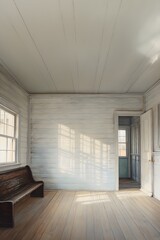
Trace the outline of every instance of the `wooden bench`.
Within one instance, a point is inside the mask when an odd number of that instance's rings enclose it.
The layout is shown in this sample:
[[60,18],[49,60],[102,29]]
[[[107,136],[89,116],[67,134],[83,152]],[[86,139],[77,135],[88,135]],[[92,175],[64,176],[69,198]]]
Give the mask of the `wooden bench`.
[[16,169],[3,172],[0,172],[0,227],[13,227],[14,225],[14,205],[19,201],[25,197],[25,196],[30,194],[33,197],[44,197],[44,183],[41,181],[35,181],[33,178],[31,170],[29,166],[25,166],[25,167],[18,168]]

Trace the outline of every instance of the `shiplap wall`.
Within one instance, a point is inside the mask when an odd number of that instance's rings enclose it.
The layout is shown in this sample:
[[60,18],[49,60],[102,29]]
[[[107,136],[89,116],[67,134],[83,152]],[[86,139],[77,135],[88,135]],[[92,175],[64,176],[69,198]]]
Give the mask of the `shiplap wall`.
[[116,187],[116,171],[115,146],[114,113],[117,110],[143,110],[143,96],[115,95],[103,95],[99,94],[95,95],[82,94],[61,94],[57,95],[53,95],[31,95],[30,101],[31,129],[30,156],[31,166],[35,177],[42,179],[45,183],[45,187],[51,189],[75,189],[82,190],[86,189],[93,190],[114,190]]
[[154,128],[153,135],[154,142],[153,149],[154,167],[154,196],[160,200],[160,150],[159,146],[157,149],[157,138],[158,138],[157,134],[160,133],[157,128],[159,126],[156,124],[157,120],[157,107],[159,103],[160,105],[160,84],[158,84],[145,94],[145,105],[146,111],[150,109],[154,110],[153,111],[153,124]]
[[[19,127],[19,154],[18,158],[21,165],[25,165],[27,162],[28,148],[28,112],[29,98],[28,94],[17,85],[10,77],[6,75],[2,72],[0,72],[0,103],[14,110],[18,111],[20,120],[19,122],[20,126]],[[2,167],[1,166],[0,171],[6,170],[4,169],[14,168],[14,166],[9,166],[11,167]]]

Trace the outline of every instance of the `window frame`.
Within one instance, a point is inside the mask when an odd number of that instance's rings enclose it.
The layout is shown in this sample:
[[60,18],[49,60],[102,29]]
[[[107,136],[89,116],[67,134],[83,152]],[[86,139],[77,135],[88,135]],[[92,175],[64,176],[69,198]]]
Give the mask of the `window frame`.
[[[118,132],[118,151],[119,149],[118,154],[120,158],[121,156],[122,158],[125,157],[126,159],[127,155],[127,134],[126,129],[119,129]],[[119,133],[120,131],[124,131],[125,132],[125,136],[120,136],[119,137]],[[119,138],[121,137],[125,137],[125,141],[119,141]],[[125,152],[125,156],[124,154],[122,155],[119,154],[120,152],[120,151],[124,150]],[[123,145],[121,144],[125,145],[125,149],[120,149],[120,145]]]
[[[119,130],[124,130],[126,133],[126,141],[124,142],[119,142],[119,134],[118,135],[118,157],[121,158],[129,158],[130,154],[130,149],[129,151],[130,146],[129,148],[130,140],[129,142],[130,134],[130,127],[128,126],[119,126],[118,130],[118,134],[119,132]],[[120,156],[119,153],[119,144],[125,144],[126,146],[126,155],[124,156]]]
[[19,112],[15,106],[8,102],[0,98],[0,108],[6,112],[10,114],[14,115],[14,137],[5,135],[6,134],[0,134],[0,136],[6,138],[6,139],[10,138],[11,139],[15,139],[15,161],[13,162],[7,162],[0,163],[0,168],[4,167],[15,166],[13,165],[18,165],[20,164],[19,159],[19,141],[20,143],[19,134],[20,131],[19,126]]

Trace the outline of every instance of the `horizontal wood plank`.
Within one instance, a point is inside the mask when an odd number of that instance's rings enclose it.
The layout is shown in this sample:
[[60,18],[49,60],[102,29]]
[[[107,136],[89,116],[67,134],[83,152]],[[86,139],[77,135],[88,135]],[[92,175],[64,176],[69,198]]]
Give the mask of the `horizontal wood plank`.
[[136,110],[138,111],[143,109],[143,97],[140,95],[126,95],[84,94],[79,94],[75,95],[71,94],[61,94],[55,95],[47,94],[41,95],[32,95],[30,100],[31,118],[31,143],[30,148],[31,166],[34,176],[44,181],[46,189],[103,190],[115,190],[116,184],[115,137],[114,114],[115,110]]

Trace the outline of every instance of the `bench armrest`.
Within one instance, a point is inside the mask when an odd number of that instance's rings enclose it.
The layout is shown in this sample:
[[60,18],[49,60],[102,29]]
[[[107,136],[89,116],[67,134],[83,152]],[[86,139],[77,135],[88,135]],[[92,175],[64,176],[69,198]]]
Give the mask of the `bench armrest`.
[[12,201],[0,201],[0,227],[13,227],[14,225],[14,205]]
[[0,199],[0,204],[5,203],[13,203],[13,201],[11,200],[3,200],[5,201],[1,200]]

